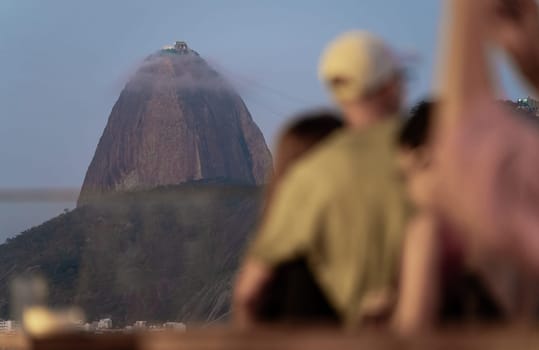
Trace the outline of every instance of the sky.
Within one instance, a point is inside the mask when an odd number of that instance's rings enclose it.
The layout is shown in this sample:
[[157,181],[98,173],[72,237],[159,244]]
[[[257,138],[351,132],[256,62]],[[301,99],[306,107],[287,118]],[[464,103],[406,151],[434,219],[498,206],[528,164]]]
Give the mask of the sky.
[[[383,37],[397,50],[415,58],[409,85],[409,103],[427,94],[431,85],[437,43],[440,1],[436,0],[255,0],[146,0],[46,0],[0,0],[0,188],[80,187],[112,107],[128,78],[147,55],[176,40],[184,40],[230,81],[242,96],[270,146],[276,133],[287,118],[306,108],[331,104],[317,77],[316,72],[319,55],[327,43],[341,32],[353,29],[367,29]],[[504,78],[509,98],[522,95],[519,85],[505,71]]]

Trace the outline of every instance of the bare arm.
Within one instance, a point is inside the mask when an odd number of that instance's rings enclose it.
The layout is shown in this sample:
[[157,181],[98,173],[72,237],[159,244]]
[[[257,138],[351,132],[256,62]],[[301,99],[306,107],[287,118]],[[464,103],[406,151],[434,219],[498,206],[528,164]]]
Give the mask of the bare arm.
[[420,332],[432,327],[436,317],[439,295],[440,249],[439,235],[433,217],[427,214],[420,214],[409,225],[404,247],[400,286],[398,302],[393,321],[393,325],[397,332],[404,335]]
[[[452,223],[465,232],[469,232],[467,244],[479,250],[490,250],[509,259],[520,260],[539,271],[539,240],[536,233],[539,229],[539,184],[537,173],[539,138],[537,130],[521,119],[515,118],[512,111],[494,103],[495,95],[493,85],[489,80],[486,55],[486,43],[498,29],[506,36],[512,29],[517,34],[507,37],[518,40],[521,45],[531,45],[530,54],[516,52],[521,46],[511,46],[509,42],[502,42],[521,63],[524,72],[533,76],[533,69],[537,68],[534,51],[539,45],[535,36],[522,39],[518,34],[521,27],[530,28],[529,32],[535,32],[535,25],[521,23],[524,19],[508,20],[510,11],[503,15],[494,10],[501,0],[446,0],[452,14],[448,24],[444,58],[446,62],[442,67],[440,121],[437,127],[436,151],[438,187],[437,199],[440,208]],[[530,16],[537,16],[535,3],[525,0],[515,0],[514,3],[526,3],[535,7]],[[496,18],[507,21],[508,29],[496,23]]]
[[235,325],[244,329],[252,327],[257,323],[256,312],[259,306],[265,290],[274,275],[274,271],[264,264],[253,259],[249,259],[244,264],[240,271],[237,279],[235,285],[233,297],[233,315]]
[[452,223],[464,231],[471,232],[476,240],[487,240],[501,246],[503,238],[501,226],[494,224],[493,212],[498,209],[493,206],[497,199],[500,190],[492,186],[500,161],[501,151],[506,151],[505,147],[510,137],[494,137],[497,131],[508,133],[504,128],[506,118],[500,115],[500,109],[494,104],[495,94],[487,59],[487,43],[491,35],[487,26],[492,23],[492,0],[446,0],[446,25],[442,44],[444,49],[439,68],[440,103],[435,127],[434,150],[436,161],[437,192],[436,201],[439,208]]
[[489,63],[487,59],[486,44],[488,22],[485,17],[486,0],[445,0],[445,6],[446,17],[442,34],[442,48],[438,71],[438,85],[442,103],[440,109],[440,119],[438,131],[442,133],[452,129],[455,125],[459,125],[464,119],[473,118],[473,115],[464,113],[469,109],[469,104],[483,98],[492,98],[495,94],[493,84],[490,78]]

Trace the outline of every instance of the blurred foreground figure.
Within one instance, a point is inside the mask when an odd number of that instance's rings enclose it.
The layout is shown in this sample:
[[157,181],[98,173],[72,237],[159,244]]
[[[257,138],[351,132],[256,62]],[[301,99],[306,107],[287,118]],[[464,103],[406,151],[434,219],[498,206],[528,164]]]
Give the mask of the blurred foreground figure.
[[453,0],[446,2],[450,11],[446,29],[445,51],[440,69],[441,101],[436,129],[435,152],[437,179],[435,198],[438,198],[438,210],[462,232],[469,250],[479,261],[485,256],[495,257],[499,260],[511,261],[523,271],[539,273],[539,131],[535,123],[517,117],[514,112],[496,102],[496,89],[487,58],[488,44],[497,44],[507,50],[525,76],[537,88],[539,84],[539,46],[536,41],[539,31],[539,19],[537,6],[534,0],[505,1],[497,0]]
[[400,150],[398,159],[406,179],[408,192],[417,210],[404,244],[402,272],[400,282],[398,307],[394,316],[394,326],[402,333],[420,332],[435,326],[460,325],[471,322],[484,324],[501,323],[516,321],[531,321],[537,309],[537,291],[534,280],[510,261],[483,254],[480,259],[468,250],[465,237],[452,226],[441,213],[436,211],[437,198],[433,197],[435,181],[436,162],[432,157],[432,142],[431,127],[434,121],[433,111],[436,105],[429,102],[422,102],[412,112],[412,116],[403,127],[399,139]]
[[[256,264],[247,263],[240,275],[235,292],[236,316],[240,317],[242,313],[248,311],[251,322],[263,323],[278,322],[296,323],[300,322],[319,323],[333,323],[337,321],[337,315],[316,283],[306,264],[306,260],[299,257],[293,260],[284,261],[275,268],[272,274],[266,274],[262,280],[257,279],[259,271]],[[302,115],[285,127],[278,141],[274,160],[275,170],[267,191],[263,218],[264,222],[276,191],[284,176],[299,160],[334,132],[343,127],[342,118],[330,112],[311,112]],[[249,300],[245,299],[245,288],[252,288],[251,283],[260,283],[260,288],[256,296],[249,296]],[[249,305],[243,305],[248,301],[254,303]]]
[[356,325],[366,321],[381,322],[386,321],[392,309],[403,233],[410,211],[397,171],[395,140],[399,127],[399,115],[403,97],[402,72],[391,51],[379,38],[364,32],[352,32],[343,35],[330,44],[323,55],[320,66],[320,74],[344,114],[347,129],[337,133],[298,162],[290,171],[276,189],[260,231],[250,249],[236,286],[234,312],[237,323],[243,326],[254,324],[256,311],[269,282],[281,264],[300,258],[304,259],[317,284],[344,324]]
[[[332,307],[316,282],[303,257],[299,257],[295,260],[284,262],[276,268],[272,278],[264,291],[264,295],[260,300],[256,315],[257,320],[264,323],[275,322],[298,323],[322,323],[329,324],[339,322],[336,312]],[[275,157],[275,171],[271,182],[268,187],[265,212],[271,207],[272,198],[281,181],[289,170],[303,157],[318,146],[323,141],[334,132],[343,127],[343,120],[333,112],[316,112],[306,113],[287,126],[278,141]]]

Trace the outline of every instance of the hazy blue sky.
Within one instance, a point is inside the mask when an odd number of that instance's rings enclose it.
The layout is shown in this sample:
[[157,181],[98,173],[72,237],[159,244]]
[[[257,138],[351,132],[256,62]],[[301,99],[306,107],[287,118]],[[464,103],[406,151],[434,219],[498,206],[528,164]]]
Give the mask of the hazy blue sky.
[[[185,40],[236,86],[271,146],[276,131],[285,119],[294,113],[309,106],[327,105],[330,101],[315,76],[319,54],[328,41],[343,31],[359,28],[371,30],[386,38],[397,50],[418,55],[410,84],[410,102],[428,93],[436,46],[440,5],[439,0],[301,0],[244,0],[196,0],[192,1],[172,0],[0,0],[0,188],[71,187],[80,186],[111,109],[127,79],[146,56],[175,40]],[[75,203],[20,203],[0,202],[0,243],[6,237],[42,222],[61,213],[63,208],[72,208]],[[509,95],[515,97],[520,94],[514,82],[508,81]]]
[[[414,99],[426,93],[430,84],[434,52],[436,46],[440,1],[431,0],[271,1],[255,0],[235,1],[127,0],[123,1],[101,0],[84,1],[70,0],[0,0],[0,120],[0,187],[80,186],[111,109],[129,75],[146,55],[175,40],[184,40],[231,80],[243,97],[270,144],[277,128],[288,115],[307,106],[327,104],[328,100],[316,77],[316,68],[319,54],[326,43],[340,32],[355,28],[364,28],[374,31],[390,41],[396,48],[408,52],[415,52],[420,56],[410,86],[410,98]],[[511,95],[519,94],[511,83]]]

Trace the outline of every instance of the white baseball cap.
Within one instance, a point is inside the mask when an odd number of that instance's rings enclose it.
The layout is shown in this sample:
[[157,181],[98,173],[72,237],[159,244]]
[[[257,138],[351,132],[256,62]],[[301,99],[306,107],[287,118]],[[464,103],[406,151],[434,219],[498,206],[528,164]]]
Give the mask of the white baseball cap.
[[356,99],[379,88],[402,70],[400,63],[396,56],[383,40],[366,31],[352,31],[343,34],[332,41],[323,52],[319,66],[319,77],[324,82],[338,102],[342,102]]

